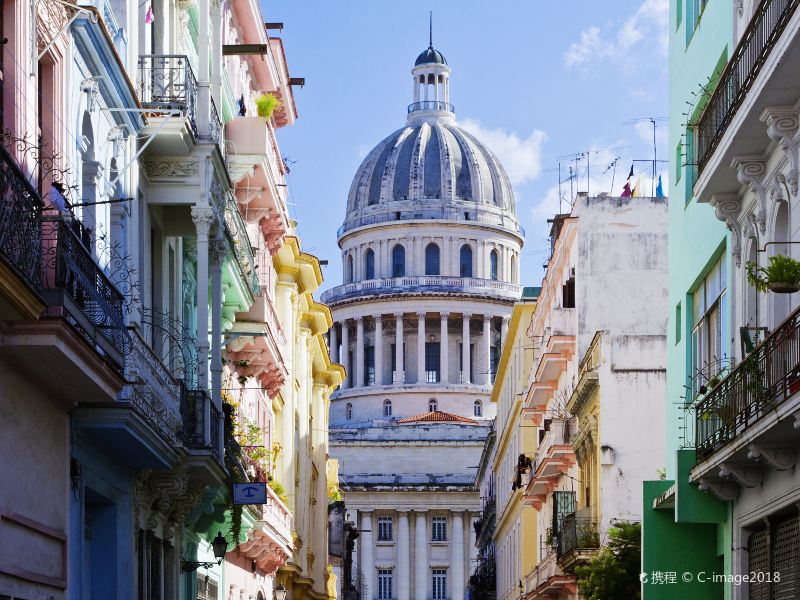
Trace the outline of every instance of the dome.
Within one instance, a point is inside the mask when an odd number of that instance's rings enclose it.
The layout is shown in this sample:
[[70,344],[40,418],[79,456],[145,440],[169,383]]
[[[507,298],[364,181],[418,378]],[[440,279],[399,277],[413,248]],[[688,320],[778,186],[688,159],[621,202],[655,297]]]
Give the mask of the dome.
[[415,66],[418,66],[426,64],[447,64],[446,60],[442,53],[436,50],[430,45],[426,50],[419,54],[415,62]]
[[459,210],[467,203],[474,204],[470,208],[496,208],[514,215],[515,207],[512,189],[505,171],[495,155],[471,134],[458,127],[451,116],[440,118],[410,118],[407,126],[394,132],[377,145],[367,156],[357,171],[351,187],[348,203],[348,218],[356,212],[363,214],[363,210],[401,210],[403,201],[413,201],[416,206],[421,202],[431,208],[446,208],[451,204]]

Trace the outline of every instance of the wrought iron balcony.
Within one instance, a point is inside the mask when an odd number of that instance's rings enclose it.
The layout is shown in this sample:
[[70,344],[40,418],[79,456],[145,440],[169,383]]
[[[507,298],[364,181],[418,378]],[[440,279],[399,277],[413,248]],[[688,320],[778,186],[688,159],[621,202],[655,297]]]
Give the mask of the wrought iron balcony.
[[718,81],[717,85],[700,117],[696,127],[695,146],[693,150],[698,175],[705,168],[735,115],[751,88],[762,67],[798,6],[800,0],[763,0],[757,7],[750,23]]
[[41,280],[41,222],[43,203],[35,190],[4,147],[0,147],[0,192],[2,196],[0,203],[0,252],[10,267],[14,269],[34,288],[38,288]]
[[239,210],[236,202],[232,195],[228,195],[226,203],[224,216],[226,233],[231,244],[241,274],[248,287],[254,295],[258,294],[260,289],[254,251],[249,238],[244,221]]
[[751,428],[760,420],[800,391],[800,309],[798,309],[767,337],[741,362],[701,399],[695,404],[696,448],[698,462],[703,461]]
[[454,112],[454,106],[451,104],[446,102],[435,100],[426,100],[412,103],[408,107],[408,113],[420,111],[441,111]]
[[198,91],[196,79],[187,55],[140,55],[138,64],[137,92],[141,103],[146,108],[151,108],[167,111],[180,111],[183,116],[189,120],[192,129],[197,136],[197,97]]
[[[212,403],[210,397],[206,391],[197,389],[191,389],[182,381],[181,386],[181,415],[183,423],[183,443],[186,448],[194,450],[209,450],[220,461],[220,411]],[[209,420],[210,435],[207,440],[205,433],[205,423]]]
[[42,242],[43,252],[41,284],[42,294],[48,304],[68,319],[85,338],[102,353],[108,356],[121,367],[130,342],[130,338],[124,322],[124,297],[97,263],[87,247],[86,242],[79,234],[82,225],[77,221],[67,222],[60,217],[45,217],[42,227]]
[[578,558],[577,553],[599,549],[599,531],[597,522],[590,517],[582,517],[575,513],[571,513],[563,518],[560,530],[557,535],[557,556],[559,563],[569,562],[574,563]]

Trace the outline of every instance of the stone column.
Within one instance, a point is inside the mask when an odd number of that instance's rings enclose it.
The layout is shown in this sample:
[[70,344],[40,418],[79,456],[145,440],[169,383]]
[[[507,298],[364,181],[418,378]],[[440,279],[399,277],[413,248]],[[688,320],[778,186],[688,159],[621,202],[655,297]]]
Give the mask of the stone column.
[[501,331],[501,347],[503,347],[505,343],[508,332],[510,319],[507,315],[502,318]]
[[449,347],[448,324],[449,313],[440,313],[441,320],[440,325],[440,381],[446,385],[449,381]]
[[395,342],[396,348],[395,358],[396,356],[395,372],[393,375],[393,382],[398,385],[403,383],[404,360],[403,351],[403,313],[395,313],[396,331],[396,338]]
[[363,317],[356,317],[356,344],[355,359],[356,363],[354,371],[355,377],[352,387],[364,387],[364,328]]
[[486,386],[491,386],[491,373],[490,375],[491,363],[490,351],[491,343],[491,315],[483,315],[483,322],[482,350],[483,354],[481,368],[484,374],[482,378],[480,378]]
[[470,384],[470,320],[471,316],[470,314],[464,313],[462,317],[462,375],[461,384]]
[[425,312],[417,313],[418,323],[417,350],[417,384],[426,384],[425,363]]
[[449,596],[454,600],[464,598],[464,583],[465,579],[464,570],[464,546],[463,513],[460,511],[452,511],[452,526],[451,561],[451,584],[452,594]]
[[[215,221],[215,213],[211,207],[194,207],[190,210],[196,230],[197,238],[197,302],[196,343],[198,358],[198,387],[203,390],[208,390],[208,369],[209,355],[208,314],[209,300],[208,296],[209,282],[209,235],[211,228]],[[208,422],[205,429],[209,429]]]
[[425,510],[415,510],[415,566],[414,570],[415,590],[414,596],[415,600],[427,600],[428,564],[428,540],[426,514]]
[[397,600],[410,600],[410,538],[408,510],[400,509],[398,512],[398,532],[397,555]]
[[224,433],[222,403],[222,354],[221,350],[222,344],[222,307],[223,303],[222,288],[222,265],[227,252],[227,243],[223,240],[216,239],[210,244],[211,254],[211,288],[212,292],[211,311],[211,397],[213,405],[219,410],[219,421],[217,429],[219,433],[218,439],[210,442],[219,449],[224,448]]
[[360,560],[360,567],[361,573],[364,578],[367,589],[365,595],[361,598],[364,600],[369,600],[377,598],[377,589],[374,584],[374,579],[373,534],[373,525],[372,512],[361,511],[361,530],[360,537],[361,541]]
[[469,547],[468,551],[469,561],[467,568],[467,576],[469,577],[472,573],[473,568],[477,565],[477,556],[476,537],[474,523],[474,515],[468,512],[466,515],[466,521],[468,525],[469,541]]
[[337,330],[337,323],[334,322],[331,327],[329,331],[329,342],[331,357],[332,362],[336,363],[340,362],[339,356],[339,352]]
[[374,357],[375,365],[375,384],[379,386],[383,384],[383,336],[382,315],[378,313],[375,317]]
[[353,376],[351,372],[349,345],[349,331],[348,320],[344,319],[341,323],[342,331],[341,358],[341,363],[344,367],[346,372],[346,377],[342,387],[347,388],[352,387]]

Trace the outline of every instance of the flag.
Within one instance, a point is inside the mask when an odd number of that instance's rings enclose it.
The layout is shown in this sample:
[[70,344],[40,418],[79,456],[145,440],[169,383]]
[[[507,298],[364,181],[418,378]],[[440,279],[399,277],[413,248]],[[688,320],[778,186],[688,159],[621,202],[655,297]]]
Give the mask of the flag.
[[152,7],[152,5],[148,5],[148,7],[145,16],[145,24],[149,25],[153,23],[154,21],[154,15]]
[[636,183],[633,188],[632,193],[632,197],[640,197],[643,195],[641,194],[642,188],[642,181],[641,177],[639,177],[636,182]]
[[627,179],[620,197],[630,197],[632,194],[630,186],[631,180],[634,174],[633,169],[633,165],[631,165],[630,172]]
[[663,188],[662,179],[661,175],[659,175],[656,190],[656,198],[660,198],[664,197],[664,193]]

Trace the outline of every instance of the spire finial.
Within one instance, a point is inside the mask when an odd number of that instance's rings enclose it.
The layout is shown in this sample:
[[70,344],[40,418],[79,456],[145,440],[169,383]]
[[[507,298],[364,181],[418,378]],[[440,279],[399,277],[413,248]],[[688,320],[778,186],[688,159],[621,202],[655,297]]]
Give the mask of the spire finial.
[[432,11],[433,10],[429,11],[429,48],[433,48],[432,43]]

